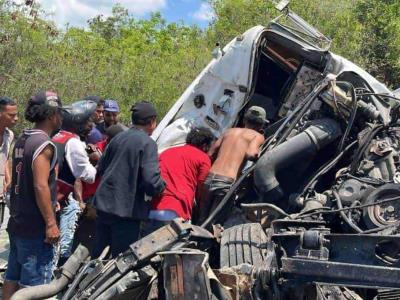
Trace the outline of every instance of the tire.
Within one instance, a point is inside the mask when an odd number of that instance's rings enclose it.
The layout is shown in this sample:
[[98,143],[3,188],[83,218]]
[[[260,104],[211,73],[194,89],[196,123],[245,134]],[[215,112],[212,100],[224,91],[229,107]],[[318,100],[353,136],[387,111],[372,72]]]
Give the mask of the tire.
[[266,251],[265,246],[268,240],[267,235],[259,223],[248,223],[239,225],[229,228],[222,232],[222,235],[220,249],[220,267],[231,267],[246,263],[257,266],[261,266],[265,260],[266,256]]

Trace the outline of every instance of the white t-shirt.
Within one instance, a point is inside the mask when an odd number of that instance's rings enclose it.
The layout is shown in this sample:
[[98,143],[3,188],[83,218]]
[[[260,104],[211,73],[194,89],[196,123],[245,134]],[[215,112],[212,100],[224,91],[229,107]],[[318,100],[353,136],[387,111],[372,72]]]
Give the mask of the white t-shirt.
[[71,171],[75,178],[78,178],[85,182],[89,183],[93,183],[95,181],[96,173],[96,168],[90,163],[89,158],[85,149],[86,145],[85,143],[81,141],[77,138],[72,138],[68,140],[65,146],[65,158]]
[[0,146],[0,195],[4,194],[3,193],[5,177],[5,174],[7,163],[12,142],[13,142],[14,136],[13,132],[10,129],[6,128],[5,129],[3,136],[3,142]]

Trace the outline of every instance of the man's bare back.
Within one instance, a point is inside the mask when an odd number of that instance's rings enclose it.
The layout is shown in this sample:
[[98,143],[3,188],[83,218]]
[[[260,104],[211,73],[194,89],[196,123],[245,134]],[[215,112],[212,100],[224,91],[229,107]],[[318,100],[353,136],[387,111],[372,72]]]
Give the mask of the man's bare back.
[[239,172],[240,172],[245,161],[249,159],[256,159],[258,156],[260,147],[264,142],[264,136],[254,130],[246,128],[233,128],[226,131],[215,143],[210,150],[209,153],[211,157],[216,157],[216,159],[212,166],[210,172],[219,175],[231,178],[236,180]]

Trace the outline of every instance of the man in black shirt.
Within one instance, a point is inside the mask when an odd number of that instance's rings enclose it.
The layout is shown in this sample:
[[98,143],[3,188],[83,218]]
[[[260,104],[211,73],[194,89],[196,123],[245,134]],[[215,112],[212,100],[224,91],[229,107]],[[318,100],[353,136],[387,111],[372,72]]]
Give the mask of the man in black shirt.
[[13,157],[10,217],[7,230],[9,234],[10,244],[10,252],[3,290],[3,299],[9,299],[15,291],[21,287],[38,285],[47,283],[51,280],[53,253],[54,254],[53,244],[57,242],[60,234],[57,225],[54,212],[56,197],[56,174],[57,154],[55,146],[51,141],[50,136],[60,128],[62,119],[60,114],[61,102],[56,93],[48,91],[38,93],[30,98],[25,114],[26,119],[35,124],[33,129],[24,131],[15,143]]
[[92,257],[98,257],[106,246],[110,245],[112,257],[114,257],[128,249],[129,245],[136,241],[139,237],[140,225],[141,220],[146,220],[150,209],[150,202],[145,200],[145,194],[152,197],[161,193],[165,189],[165,184],[160,175],[156,143],[150,137],[156,126],[156,118],[157,114],[155,108],[149,102],[139,102],[132,109],[132,128],[118,135],[110,142],[98,165],[98,174],[103,177],[95,195],[94,205],[97,210],[96,231],[96,241]]

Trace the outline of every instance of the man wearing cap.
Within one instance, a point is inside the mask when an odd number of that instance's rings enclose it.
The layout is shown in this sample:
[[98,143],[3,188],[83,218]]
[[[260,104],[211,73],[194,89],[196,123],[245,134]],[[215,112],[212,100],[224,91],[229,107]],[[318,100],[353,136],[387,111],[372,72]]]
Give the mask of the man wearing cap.
[[98,172],[102,180],[95,194],[94,205],[97,211],[95,244],[92,257],[98,257],[106,246],[110,245],[111,255],[114,257],[128,249],[130,244],[136,241],[139,237],[141,221],[147,219],[151,205],[145,198],[145,194],[151,197],[159,195],[165,189],[165,184],[160,175],[157,146],[150,136],[156,127],[156,120],[157,114],[153,105],[148,102],[140,102],[135,104],[131,110],[133,127],[113,138],[99,162],[98,167]]
[[104,122],[98,124],[96,127],[103,135],[105,138],[106,130],[108,127],[119,123],[119,118],[120,110],[117,101],[110,99],[108,99],[104,101]]
[[260,147],[264,142],[263,129],[266,122],[266,111],[262,108],[257,106],[253,106],[248,109],[244,116],[244,128],[233,128],[229,129],[214,143],[209,152],[210,157],[215,160],[205,181],[202,193],[202,198],[199,203],[200,209],[200,218],[197,223],[204,221],[212,210],[216,207],[226,194],[237,178],[247,160],[254,160],[258,158]]
[[54,210],[56,199],[56,176],[57,152],[55,146],[49,137],[60,128],[62,119],[60,112],[61,102],[58,96],[53,92],[48,91],[38,93],[30,98],[25,113],[25,118],[34,124],[34,128],[30,130],[24,130],[16,142],[13,152],[10,218],[7,229],[10,241],[10,250],[2,298],[7,300],[21,287],[39,285],[50,282],[52,271],[52,263],[54,251],[53,244],[57,242],[60,234],[57,225]]

